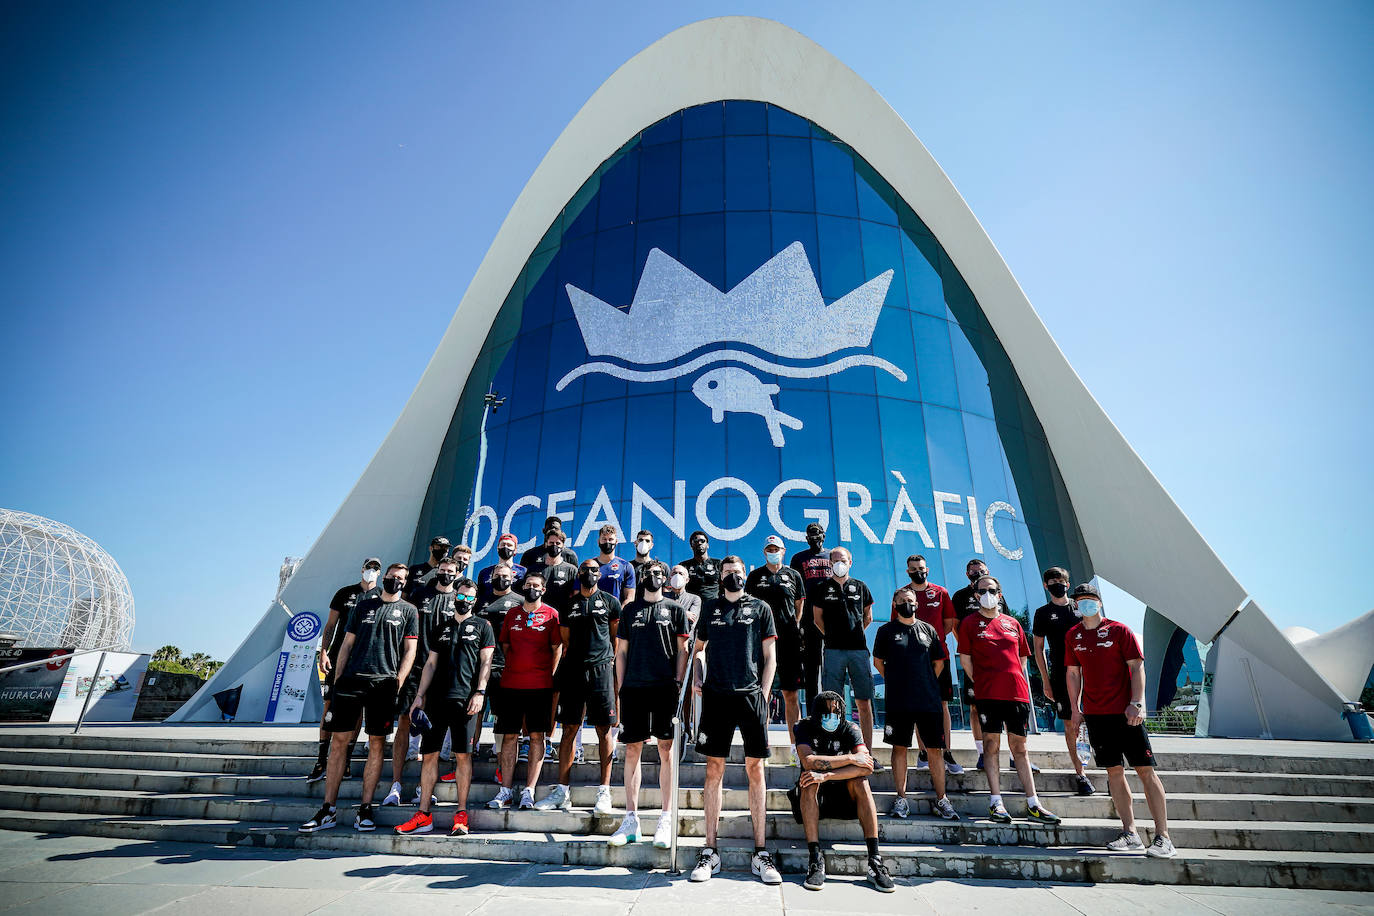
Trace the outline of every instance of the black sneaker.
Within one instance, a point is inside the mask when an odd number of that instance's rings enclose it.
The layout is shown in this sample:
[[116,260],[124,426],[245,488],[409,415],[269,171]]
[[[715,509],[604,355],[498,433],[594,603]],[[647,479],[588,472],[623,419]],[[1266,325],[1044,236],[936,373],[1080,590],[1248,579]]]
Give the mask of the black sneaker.
[[346,757],[344,766],[342,780],[347,781],[353,779],[351,772],[352,756],[350,755]]
[[1028,819],[1049,825],[1056,825],[1061,822],[1061,818],[1040,806],[1028,806]]
[[882,893],[895,893],[895,885],[881,856],[869,856],[867,874],[869,883]]
[[809,890],[817,891],[821,890],[826,880],[826,871],[823,856],[810,862],[806,877],[803,883],[803,887]]
[[359,807],[355,822],[355,829],[360,832],[369,832],[375,830],[375,818],[373,805],[367,804]]
[[994,823],[1005,824],[1010,824],[1012,820],[1004,804],[989,805],[989,817]]
[[1076,776],[1076,791],[1079,796],[1092,796],[1095,792],[1095,788],[1092,782],[1083,773]]
[[335,827],[337,823],[337,808],[329,805],[324,805],[313,817],[298,828],[299,833],[311,833]]
[[317,762],[306,779],[307,784],[312,784],[320,781],[326,778],[327,772],[327,768],[325,762]]

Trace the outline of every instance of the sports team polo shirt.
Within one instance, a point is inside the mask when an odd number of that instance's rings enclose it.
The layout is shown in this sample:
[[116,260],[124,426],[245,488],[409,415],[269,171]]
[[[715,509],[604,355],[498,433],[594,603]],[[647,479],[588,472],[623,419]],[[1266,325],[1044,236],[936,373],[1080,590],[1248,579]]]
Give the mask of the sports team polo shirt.
[[905,587],[916,594],[917,619],[928,623],[942,638],[945,633],[946,620],[958,620],[949,592],[941,586],[928,583],[924,588],[913,585]]
[[418,621],[417,610],[412,604],[400,599],[393,602],[383,602],[380,592],[368,592],[359,600],[349,621],[348,630],[355,638],[348,657],[346,675],[379,681],[397,677],[404,639],[418,639]]
[[1066,665],[1065,647],[1067,634],[1079,621],[1072,604],[1057,605],[1052,602],[1037,609],[1032,619],[1032,635],[1043,638],[1048,652],[1051,677],[1063,679]]
[[832,578],[815,584],[808,594],[805,606],[809,612],[813,607],[821,608],[824,627],[825,648],[829,650],[867,650],[864,621],[864,609],[874,603],[867,584],[850,576],[843,584]]
[[880,626],[875,636],[873,655],[884,662],[885,703],[888,710],[940,713],[942,706],[940,687],[934,671],[934,662],[948,660],[943,638],[928,623],[918,620],[906,625],[899,620],[892,620]]
[[723,596],[706,601],[697,622],[696,637],[706,643],[705,655],[706,663],[705,689],[719,693],[749,693],[762,690],[760,679],[764,662],[763,643],[777,637],[772,612],[765,603],[745,593],[736,603]]
[[1017,620],[1009,614],[999,614],[991,619],[980,613],[973,613],[963,619],[958,628],[958,652],[971,656],[976,700],[996,700],[1030,703],[1030,691],[1021,660],[1030,656],[1030,650],[1023,630]]
[[625,672],[621,690],[650,687],[671,686],[677,681],[678,637],[684,637],[690,632],[686,613],[680,604],[667,597],[654,602],[636,601],[625,607],[617,632],[618,638],[626,643]]
[[1104,618],[1096,629],[1088,629],[1081,623],[1074,626],[1065,637],[1066,660],[1069,666],[1080,666],[1083,684],[1081,705],[1083,713],[1089,715],[1122,714],[1132,698],[1128,662],[1144,657],[1137,637],[1125,624]]
[[434,651],[438,653],[439,663],[431,691],[440,691],[448,699],[462,702],[470,699],[477,687],[481,666],[481,650],[495,647],[495,636],[488,621],[476,615],[469,615],[460,621],[451,618],[435,638]]
[[553,687],[553,652],[562,642],[558,613],[547,605],[542,605],[532,613],[527,613],[521,605],[507,612],[504,619],[500,642],[509,646],[501,681],[503,689],[544,689]]
[[611,624],[621,618],[621,604],[615,597],[599,589],[588,596],[584,596],[580,589],[566,598],[564,611],[560,615],[560,626],[569,629],[569,639],[561,665],[591,667],[614,660],[614,648],[610,632]]

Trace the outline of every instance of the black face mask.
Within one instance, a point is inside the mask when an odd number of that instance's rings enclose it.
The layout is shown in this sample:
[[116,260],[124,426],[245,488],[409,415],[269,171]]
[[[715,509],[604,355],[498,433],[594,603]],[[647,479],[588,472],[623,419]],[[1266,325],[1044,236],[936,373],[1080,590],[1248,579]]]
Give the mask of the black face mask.
[[897,606],[897,609],[900,616],[904,618],[914,618],[916,614],[916,608],[914,604],[908,603],[902,603]]
[[435,574],[435,580],[441,585],[446,587],[453,584],[456,580],[456,574],[444,572],[440,572]]
[[431,559],[437,564],[438,561],[444,559],[447,553],[447,547],[431,548]]
[[498,547],[497,552],[499,557],[504,560],[510,560],[514,555],[514,548],[505,545]]
[[813,535],[807,537],[807,544],[813,549],[820,549],[823,545],[825,540],[824,535]]
[[579,581],[582,586],[588,589],[595,589],[599,581],[600,575],[599,570],[586,569],[582,569],[579,574]]
[[599,543],[599,547],[604,555],[613,555],[616,545],[615,543],[603,541]]
[[975,571],[966,573],[967,577],[971,583],[976,581],[986,575],[987,573],[980,571]]
[[743,576],[736,572],[732,572],[725,575],[722,579],[722,584],[727,591],[738,592],[744,589],[745,582]]
[[1047,586],[1048,591],[1053,597],[1062,598],[1068,593],[1068,586],[1063,583],[1052,583]]
[[393,575],[384,577],[382,581],[383,591],[394,594],[400,593],[403,589],[405,584],[405,579]]
[[523,595],[526,601],[530,603],[537,603],[542,599],[544,592],[543,588],[535,587],[528,587],[523,590]]
[[700,557],[706,556],[709,548],[709,542],[700,542],[691,544],[695,556]]
[[461,555],[459,555],[454,557],[454,562],[457,568],[458,574],[463,572],[469,567],[469,562],[467,558]]
[[505,591],[509,589],[513,583],[512,579],[502,577],[504,578],[492,578],[492,585],[495,591]]
[[556,557],[560,555],[562,550],[561,545],[555,542],[556,543],[547,544],[545,548],[546,550],[546,555],[552,557]]
[[928,572],[914,572],[909,573],[909,577],[914,584],[920,585],[925,584],[927,580]]
[[661,591],[666,582],[666,578],[661,571],[656,570],[645,575],[644,579],[646,590],[656,592]]

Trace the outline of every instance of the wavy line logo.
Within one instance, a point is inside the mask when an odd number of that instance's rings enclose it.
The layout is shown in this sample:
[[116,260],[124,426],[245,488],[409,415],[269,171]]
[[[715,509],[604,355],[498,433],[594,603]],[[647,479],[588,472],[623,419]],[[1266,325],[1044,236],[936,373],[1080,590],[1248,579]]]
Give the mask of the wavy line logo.
[[[692,393],[711,411],[713,422],[720,423],[728,412],[755,414],[763,419],[775,448],[786,445],[782,428],[803,429],[803,421],[778,409],[774,401],[780,386],[763,382],[752,370],[792,378],[819,378],[864,365],[882,370],[904,383],[908,376],[891,362],[865,352],[836,356],[842,351],[868,348],[894,271],[887,270],[830,305],[825,304],[801,241],[792,243],[728,292],[722,292],[658,248],[650,251],[632,303],[623,311],[570,284],[565,287],[589,355],[594,359],[566,373],[555,386],[560,391],[580,377],[598,372],[634,382],[657,382],[704,371],[692,384]],[[739,346],[769,354],[768,359]],[[681,362],[704,347],[707,351]]]

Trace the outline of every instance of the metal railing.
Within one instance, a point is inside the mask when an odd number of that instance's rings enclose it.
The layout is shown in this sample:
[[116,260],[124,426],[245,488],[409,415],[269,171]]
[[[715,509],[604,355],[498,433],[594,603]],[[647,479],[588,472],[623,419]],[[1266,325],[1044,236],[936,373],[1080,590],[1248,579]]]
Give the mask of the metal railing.
[[51,664],[56,661],[66,661],[79,656],[91,654],[99,652],[101,656],[92,679],[90,688],[87,693],[72,734],[78,733],[88,709],[105,662],[106,654],[116,647],[106,647],[101,649],[81,650],[69,653],[0,668],[0,675],[13,671],[33,669]]
[[683,723],[686,701],[693,683],[695,671],[695,631],[689,635],[686,671],[681,688],[673,721],[673,741],[671,757],[669,764],[672,786],[671,797],[661,816],[670,816],[671,826],[669,874],[676,876],[682,874],[677,865],[679,830],[680,764],[684,734]]

